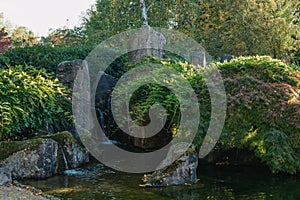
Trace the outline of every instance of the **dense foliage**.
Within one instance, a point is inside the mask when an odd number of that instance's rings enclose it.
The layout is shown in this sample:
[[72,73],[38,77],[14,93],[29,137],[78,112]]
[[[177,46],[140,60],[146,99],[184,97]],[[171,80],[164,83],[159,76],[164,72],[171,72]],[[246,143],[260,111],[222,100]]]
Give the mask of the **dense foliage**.
[[12,31],[11,37],[12,39],[12,45],[15,47],[20,47],[31,46],[35,44],[38,44],[38,37],[31,31],[26,28],[28,27],[21,26],[16,28]]
[[[148,18],[150,26],[155,27],[159,27],[177,30],[191,37],[205,46],[209,53],[216,58],[220,57],[225,54],[240,56],[269,55],[274,58],[284,59],[288,62],[299,63],[300,36],[299,11],[300,3],[296,0],[273,0],[269,1],[251,0],[247,0],[240,2],[233,0],[216,1],[206,0],[188,0],[180,1],[176,0],[156,1],[146,0],[146,6],[150,8],[148,11]],[[141,13],[139,1],[133,1],[127,0],[121,1],[97,0],[94,8],[88,10],[87,15],[83,23],[89,40],[93,42],[100,42],[116,34],[129,29],[140,28],[142,24],[141,19]]]
[[[100,42],[114,35],[126,30],[140,28],[142,25],[141,16],[140,2],[127,0],[121,1],[97,0],[95,7],[87,11],[87,15],[84,20],[83,24],[87,32],[89,40],[96,42]],[[182,32],[199,40],[201,36],[200,34],[199,23],[196,22],[200,20],[199,11],[199,6],[192,1],[188,0],[172,0],[158,1],[146,0],[146,6],[148,8],[148,18],[150,26],[154,27],[171,28]]]
[[44,70],[38,70],[33,67],[11,66],[7,68],[0,68],[0,140],[8,140],[21,139],[27,137],[31,137],[33,134],[41,129],[52,127],[54,131],[63,130],[70,125],[72,121],[70,114],[71,104],[65,93],[66,89],[55,79]]
[[237,56],[254,55],[268,55],[277,58],[289,60],[291,55],[289,55],[291,50],[299,49],[299,40],[300,36],[298,19],[300,18],[296,14],[300,4],[298,0],[272,0],[268,1],[252,0],[247,0],[240,2],[232,0],[218,1],[203,0],[200,6],[202,11],[202,20],[198,22],[201,24],[202,34],[206,48],[209,50],[212,55],[232,54]]
[[[250,150],[259,158],[270,167],[273,172],[281,172],[296,173],[300,168],[300,100],[300,71],[270,57],[242,57],[234,60],[229,63],[220,64],[216,64],[223,78],[227,94],[228,111],[224,128],[218,144],[219,148],[224,150],[233,148]],[[159,103],[167,109],[168,119],[171,123],[176,135],[180,115],[178,112],[179,103],[171,92],[165,88],[155,84],[155,77],[159,78],[163,74],[159,72],[152,74],[154,83],[142,87],[135,94],[131,100],[131,107],[132,115],[139,124],[147,124],[149,108],[155,103]],[[203,71],[187,63],[153,60],[152,62],[160,63],[167,67],[178,71],[189,80],[197,95],[200,104],[201,116],[200,114],[201,121],[195,143],[199,146],[206,133],[210,119],[210,98],[203,75]]]
[[46,37],[42,37],[40,43],[47,45],[55,46],[59,45],[63,45],[68,47],[81,46],[86,45],[87,40],[85,32],[85,30],[83,30],[83,27],[74,27],[73,29],[69,29],[65,27],[61,29],[53,29]]
[[[299,68],[300,58],[299,11],[300,3],[296,0],[272,0],[268,1],[246,0],[242,2],[231,0],[218,1],[202,0],[174,0],[158,1],[146,0],[150,26],[178,30],[204,44],[206,49],[216,58],[226,54],[239,56],[258,55],[270,55],[259,57],[241,57],[225,64],[218,63],[214,64],[222,74],[227,94],[228,111],[224,128],[218,147],[222,149],[248,149],[270,167],[273,172],[282,172],[295,173],[300,167],[300,73]],[[9,32],[3,26],[0,14],[0,44],[1,42],[0,55],[0,139],[17,139],[29,136],[45,126],[53,126],[56,131],[64,128],[69,122],[70,103],[65,94],[65,89],[47,73],[55,73],[58,64],[65,60],[84,59],[96,44],[116,34],[126,30],[141,27],[141,12],[138,1],[125,0],[121,1],[97,0],[95,7],[89,10],[82,26],[71,29],[60,29],[54,30],[38,44],[36,36],[24,27],[19,27]],[[152,83],[139,88],[134,94],[130,104],[131,115],[138,124],[149,124],[148,111],[153,104],[159,103],[167,109],[169,127],[175,135],[180,119],[179,102],[170,90],[155,83],[155,79],[167,74],[159,70],[151,76]],[[198,68],[187,63],[152,59],[150,61],[180,72],[191,84],[197,95],[201,112],[199,130],[194,143],[200,146],[208,128],[211,112],[211,103],[203,72]],[[119,79],[125,71],[137,66],[123,64],[128,61],[128,55],[124,55],[116,60],[105,72]],[[291,66],[270,57],[283,59],[298,66]],[[134,82],[133,87],[141,82]],[[122,88],[125,92],[129,88]],[[21,67],[30,65],[34,67]]]
[[218,65],[224,78],[228,101],[228,113],[222,137],[220,143],[223,148],[244,148],[253,150],[256,156],[260,158],[263,162],[267,163],[273,172],[282,172],[296,173],[300,168],[300,145],[299,141],[300,129],[300,100],[299,96],[300,92],[300,71],[292,68],[277,60],[274,60],[269,57],[253,57],[251,58],[240,58],[228,63]]
[[4,54],[0,55],[0,68],[8,65],[12,66],[19,65],[28,65],[33,66],[39,69],[44,68],[49,72],[56,72],[57,65],[62,61],[79,59],[83,59],[87,56],[91,49],[91,47],[85,46],[77,46],[67,47],[62,45],[53,47],[49,45],[43,45],[39,44],[39,45],[28,46],[21,48],[16,48],[6,51]]
[[[38,36],[28,29],[27,27],[23,26],[18,26],[14,27],[10,22],[4,19],[4,17],[3,13],[0,13],[0,31],[2,28],[2,31],[5,30],[6,35],[9,39],[11,43],[10,44],[9,46],[13,47],[12,48],[17,47],[32,46],[30,45],[38,44]],[[3,48],[1,43],[0,47],[1,46],[0,48]],[[2,52],[0,52],[0,53],[4,53]]]

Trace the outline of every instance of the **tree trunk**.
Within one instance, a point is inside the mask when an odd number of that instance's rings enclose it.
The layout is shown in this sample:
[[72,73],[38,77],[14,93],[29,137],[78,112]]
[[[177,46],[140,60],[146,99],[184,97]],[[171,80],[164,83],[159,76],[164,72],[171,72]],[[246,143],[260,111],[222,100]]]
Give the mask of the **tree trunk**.
[[147,10],[145,2],[144,0],[140,0],[140,5],[142,12],[142,18],[143,26],[147,27],[149,26],[148,22],[148,18],[147,14],[148,8]]

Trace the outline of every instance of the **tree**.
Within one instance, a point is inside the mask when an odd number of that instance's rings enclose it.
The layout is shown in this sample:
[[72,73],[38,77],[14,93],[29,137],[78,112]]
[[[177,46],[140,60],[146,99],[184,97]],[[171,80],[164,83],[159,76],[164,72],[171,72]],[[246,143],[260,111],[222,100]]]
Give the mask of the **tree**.
[[9,34],[11,33],[12,25],[8,20],[4,20],[4,14],[2,13],[0,13],[0,29],[5,28],[7,33]]
[[7,32],[6,32],[5,28],[1,28],[0,31],[0,54],[4,53],[12,44],[11,38],[9,37]]
[[149,26],[148,19],[148,11],[151,5],[147,8],[146,5],[145,0],[140,0],[140,5],[142,13],[142,20],[143,26]]
[[69,46],[79,45],[80,44],[85,43],[86,37],[86,35],[82,27],[74,27],[73,29],[69,29],[65,27],[61,29],[55,29],[50,32],[50,33],[47,37],[43,37],[41,38],[41,42],[44,44],[48,44],[52,46],[60,45]]
[[87,32],[89,39],[95,42],[100,42],[113,35],[129,29],[142,27],[143,21],[141,20],[142,10],[140,7],[141,1],[152,8],[147,10],[147,20],[149,25],[153,27],[159,27],[177,30],[193,38],[203,45],[207,49],[209,53],[215,57],[219,57],[225,54],[232,54],[237,56],[258,55],[269,55],[275,58],[280,58],[288,61],[293,57],[292,52],[296,52],[299,47],[300,30],[299,15],[300,6],[298,0],[247,0],[243,1],[227,0],[220,1],[202,0],[171,0],[159,1],[155,0],[133,1],[129,0],[119,1],[97,0],[95,7],[88,12],[83,24]]
[[143,26],[143,20],[141,20],[142,13],[141,4],[145,3],[145,9],[147,9],[147,22],[152,27],[157,27],[168,28],[178,30],[186,34],[195,38],[200,38],[198,23],[199,19],[199,5],[198,7],[195,0],[185,0],[181,1],[177,0],[168,0],[162,1],[148,0],[142,1],[134,0],[136,1],[127,0],[119,1],[97,0],[94,7],[87,11],[87,15],[83,20],[83,25],[85,28],[90,41],[97,42],[103,41],[111,36],[130,29],[139,28]]
[[9,31],[10,23],[6,21],[4,21],[4,17],[3,13],[0,13],[0,54],[4,53],[10,46],[11,48],[12,43],[11,38],[9,35]]
[[83,24],[89,37],[89,40],[99,42],[116,34],[131,28],[137,27],[141,27],[140,17],[137,13],[137,2],[129,2],[128,0],[120,1],[101,0],[97,0],[94,7],[87,11],[87,16],[82,20],[84,20]]
[[230,0],[218,1],[202,0],[200,5],[202,12],[202,20],[200,21],[202,32],[202,34],[206,47],[213,55],[220,56],[225,53],[229,54],[233,54],[238,56],[243,55],[269,55],[275,58],[287,58],[287,53],[299,43],[299,25],[294,23],[297,0],[272,0],[268,1],[252,0],[238,1]]
[[3,13],[0,13],[0,28],[3,28],[4,26],[4,18]]
[[26,27],[22,26],[15,28],[12,32],[11,36],[13,45],[14,47],[18,47],[31,46],[35,44],[38,44],[38,37],[34,35],[35,34],[31,31],[28,31],[28,29]]
[[0,48],[1,48],[0,52],[5,49],[6,50],[8,46],[18,47],[31,46],[35,44],[38,44],[38,37],[34,35],[33,31],[28,31],[27,27],[22,26],[14,28],[13,30],[12,25],[9,21],[5,21],[3,13],[0,13],[0,36],[2,43]]

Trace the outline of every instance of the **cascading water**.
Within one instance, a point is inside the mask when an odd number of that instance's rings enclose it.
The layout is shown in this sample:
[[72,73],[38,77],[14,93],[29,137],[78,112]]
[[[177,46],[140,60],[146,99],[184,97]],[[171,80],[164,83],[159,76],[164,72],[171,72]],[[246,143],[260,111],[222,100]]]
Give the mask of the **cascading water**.
[[69,168],[65,153],[64,152],[63,148],[61,148],[61,152],[62,156],[65,169],[65,170],[69,170]]
[[98,108],[97,110],[99,114],[99,118],[101,127],[104,131],[105,129],[105,121],[104,116],[102,111]]

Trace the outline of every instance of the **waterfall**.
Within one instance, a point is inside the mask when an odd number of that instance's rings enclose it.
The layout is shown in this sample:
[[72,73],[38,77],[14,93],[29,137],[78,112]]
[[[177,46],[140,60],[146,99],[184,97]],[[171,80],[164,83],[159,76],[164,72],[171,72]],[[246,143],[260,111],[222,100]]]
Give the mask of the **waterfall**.
[[111,97],[109,94],[107,102],[108,114],[107,119],[108,117],[107,128],[108,126],[107,131],[110,135],[111,133],[111,131],[114,127],[114,122],[113,115],[111,109]]
[[103,113],[100,109],[97,109],[98,113],[99,113],[100,123],[102,129],[105,130],[105,121]]
[[69,170],[69,168],[68,163],[63,149],[61,146],[61,152],[63,159],[65,170]]

